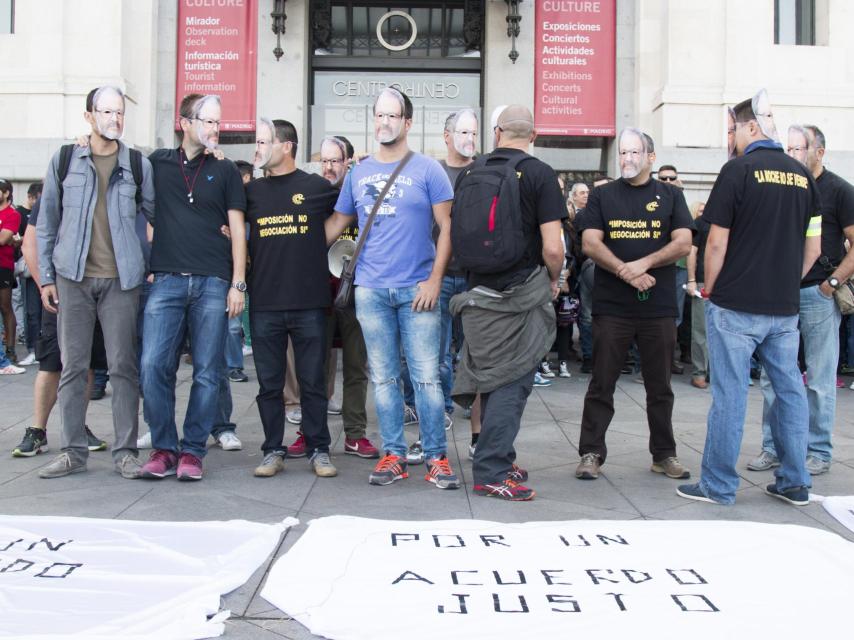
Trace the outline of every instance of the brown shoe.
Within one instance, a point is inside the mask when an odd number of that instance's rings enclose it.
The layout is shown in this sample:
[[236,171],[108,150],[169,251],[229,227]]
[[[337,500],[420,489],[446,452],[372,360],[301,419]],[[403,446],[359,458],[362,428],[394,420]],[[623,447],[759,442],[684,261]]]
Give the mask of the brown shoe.
[[699,389],[705,389],[709,387],[708,383],[704,377],[692,377],[691,381],[691,385]]
[[679,462],[678,458],[674,457],[669,457],[659,462],[653,462],[651,469],[652,472],[660,473],[664,474],[673,479],[685,479],[690,478],[690,471]]
[[576,470],[575,474],[576,478],[581,479],[590,480],[598,478],[601,465],[601,456],[594,453],[587,453],[581,456],[581,460]]

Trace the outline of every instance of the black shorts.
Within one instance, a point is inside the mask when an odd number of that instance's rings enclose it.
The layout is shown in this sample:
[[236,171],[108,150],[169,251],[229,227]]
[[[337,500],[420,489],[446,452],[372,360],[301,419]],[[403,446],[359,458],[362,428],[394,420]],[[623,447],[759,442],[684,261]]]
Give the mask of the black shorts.
[[[62,368],[61,356],[57,333],[57,315],[44,309],[42,316],[41,332],[35,346],[35,354],[39,364],[39,370],[47,372],[60,372]],[[93,337],[90,365],[92,369],[108,369],[102,329],[100,323],[96,321]]]
[[6,269],[0,268],[0,289],[11,289],[16,288],[17,284],[13,269]]

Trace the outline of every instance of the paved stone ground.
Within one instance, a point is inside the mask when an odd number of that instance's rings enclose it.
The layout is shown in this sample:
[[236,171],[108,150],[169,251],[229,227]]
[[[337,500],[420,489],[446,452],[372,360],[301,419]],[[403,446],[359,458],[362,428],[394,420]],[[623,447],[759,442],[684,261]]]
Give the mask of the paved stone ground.
[[[422,480],[421,467],[413,468],[409,479],[387,487],[372,487],[366,482],[372,462],[344,454],[341,417],[330,417],[334,462],[340,471],[337,479],[316,479],[304,459],[287,460],[285,473],[272,479],[255,479],[251,472],[260,459],[261,427],[254,401],[257,389],[251,357],[246,362],[251,382],[232,385],[238,432],[244,443],[243,451],[229,453],[213,447],[206,459],[206,475],[202,483],[127,481],[112,471],[108,452],[91,454],[88,473],[50,481],[38,479],[37,472],[57,451],[59,418],[56,411],[49,422],[51,453],[34,459],[13,459],[8,454],[31,423],[33,368],[25,375],[0,377],[0,461],[0,513],[80,516],[123,519],[191,521],[239,518],[270,523],[292,515],[303,523],[287,534],[273,556],[243,587],[225,596],[223,606],[234,613],[226,625],[226,637],[234,639],[313,638],[306,629],[257,596],[271,563],[297,540],[311,518],[336,514],[395,519],[438,519],[469,518],[507,522],[520,521],[586,519],[722,519],[794,524],[829,530],[854,541],[854,535],[835,521],[817,503],[798,509],[764,495],[761,487],[772,480],[772,472],[743,472],[737,505],[728,507],[690,502],[675,495],[676,482],[649,471],[644,388],[627,375],[620,379],[615,399],[616,414],[608,434],[609,458],[598,481],[580,482],[573,477],[583,398],[590,376],[578,374],[574,365],[572,379],[556,379],[551,387],[533,390],[518,440],[519,462],[531,472],[530,484],[539,494],[533,502],[511,504],[472,495],[470,466],[467,456],[469,423],[458,416],[449,440],[449,458],[465,483],[462,491],[440,491]],[[674,419],[680,457],[698,476],[710,393],[690,387],[688,374],[673,379],[676,396]],[[815,479],[813,492],[822,495],[854,494],[854,392],[846,388],[838,391],[834,465],[830,473]],[[756,387],[751,390],[740,469],[760,448],[761,395]],[[106,399],[90,404],[88,423],[96,434],[111,441],[110,390]],[[178,405],[183,412],[189,394],[191,369],[182,363],[178,376]],[[378,443],[376,424],[372,417],[368,436]],[[295,428],[288,426],[287,438],[290,442]]]

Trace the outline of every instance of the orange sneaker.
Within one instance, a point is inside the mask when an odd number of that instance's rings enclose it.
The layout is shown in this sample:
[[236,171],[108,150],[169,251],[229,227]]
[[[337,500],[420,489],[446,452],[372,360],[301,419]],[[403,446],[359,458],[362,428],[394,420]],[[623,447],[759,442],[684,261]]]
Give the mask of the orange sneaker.
[[434,484],[441,489],[455,489],[459,488],[461,483],[458,478],[453,472],[448,461],[447,457],[444,455],[439,458],[432,458],[426,461],[427,474],[425,476],[425,480]]
[[407,463],[405,457],[395,455],[385,451],[385,454],[378,463],[369,478],[369,483],[376,485],[388,485],[398,480],[408,478],[407,467]]

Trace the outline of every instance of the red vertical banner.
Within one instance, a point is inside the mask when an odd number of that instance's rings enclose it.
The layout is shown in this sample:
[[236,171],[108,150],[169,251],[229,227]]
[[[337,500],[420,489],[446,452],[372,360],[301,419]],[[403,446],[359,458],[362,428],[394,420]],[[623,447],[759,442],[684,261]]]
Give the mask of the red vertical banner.
[[583,0],[540,0],[536,3],[535,66],[535,126],[539,135],[572,136],[615,136],[616,28],[616,0],[587,1]]
[[200,0],[179,0],[178,18],[177,69],[175,111],[175,125],[178,130],[178,111],[181,99],[189,93],[212,94],[219,95],[222,100],[222,112],[221,131],[250,132],[255,130],[256,115],[257,37],[257,2],[253,0],[231,0],[227,2],[207,2]]

